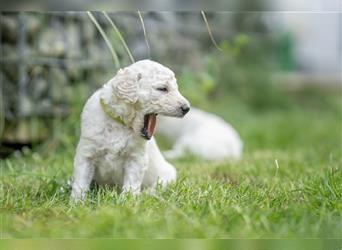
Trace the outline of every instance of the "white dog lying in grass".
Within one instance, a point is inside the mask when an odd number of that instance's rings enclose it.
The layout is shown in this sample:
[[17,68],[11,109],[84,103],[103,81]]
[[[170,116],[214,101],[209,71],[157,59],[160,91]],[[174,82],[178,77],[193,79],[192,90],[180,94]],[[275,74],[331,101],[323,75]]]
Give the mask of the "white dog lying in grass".
[[242,153],[243,144],[238,134],[231,125],[230,125],[221,118],[217,116],[192,107],[190,112],[182,119],[177,119],[170,117],[159,117],[157,131],[175,142],[171,150],[164,152],[164,156],[167,158],[176,158],[181,156],[187,152],[191,153],[203,159],[212,160],[239,159]]
[[154,187],[159,183],[164,186],[176,179],[176,169],[164,159],[153,137],[155,131],[157,114],[178,117],[182,117],[190,110],[190,103],[179,93],[174,72],[158,63],[148,60],[144,60],[135,63],[128,67],[119,70],[117,75],[91,96],[84,107],[81,118],[81,134],[74,161],[74,171],[71,198],[76,201],[84,198],[92,180],[99,184],[118,185],[125,192],[139,193],[142,187]]

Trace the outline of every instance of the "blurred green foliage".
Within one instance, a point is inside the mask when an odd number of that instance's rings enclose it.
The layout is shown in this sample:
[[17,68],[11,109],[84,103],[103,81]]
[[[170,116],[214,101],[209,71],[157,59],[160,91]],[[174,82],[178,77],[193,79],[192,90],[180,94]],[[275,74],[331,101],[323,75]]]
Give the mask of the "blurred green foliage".
[[179,77],[179,81],[186,96],[191,100],[194,105],[203,105],[211,99],[220,96],[222,97],[238,99],[246,104],[254,110],[264,110],[278,108],[289,108],[290,101],[288,96],[284,92],[281,87],[273,83],[271,77],[271,73],[273,69],[273,61],[269,52],[267,52],[267,43],[263,46],[254,46],[254,41],[248,36],[244,34],[237,34],[232,41],[225,41],[220,44],[222,51],[214,51],[203,58],[203,71],[194,73],[195,72],[185,69]]

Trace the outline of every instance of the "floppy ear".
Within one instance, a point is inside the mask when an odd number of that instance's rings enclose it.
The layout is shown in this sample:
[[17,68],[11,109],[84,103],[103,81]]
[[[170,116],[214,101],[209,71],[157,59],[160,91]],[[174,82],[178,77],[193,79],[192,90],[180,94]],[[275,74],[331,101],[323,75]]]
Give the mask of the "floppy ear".
[[112,85],[115,93],[118,97],[123,99],[126,102],[130,103],[134,103],[137,101],[138,97],[137,93],[138,91],[138,74],[132,70],[128,68],[123,68],[125,69],[120,69],[117,74],[113,79]]

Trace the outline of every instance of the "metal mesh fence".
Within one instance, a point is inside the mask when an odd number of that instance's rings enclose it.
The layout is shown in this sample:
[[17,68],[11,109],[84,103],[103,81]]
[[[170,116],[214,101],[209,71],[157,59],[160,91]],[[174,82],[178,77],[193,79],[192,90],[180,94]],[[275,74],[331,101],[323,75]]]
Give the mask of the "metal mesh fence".
[[96,83],[102,82],[99,78],[105,79],[114,69],[112,60],[107,48],[85,13],[76,12],[72,13],[33,13],[29,12],[17,13],[3,13],[1,15],[1,55],[0,59],[1,67],[1,111],[2,135],[2,149],[18,144],[30,144],[41,141],[47,137],[54,130],[57,121],[59,121],[69,113],[71,99],[76,96],[74,85],[82,82],[87,84],[90,89],[96,88]]

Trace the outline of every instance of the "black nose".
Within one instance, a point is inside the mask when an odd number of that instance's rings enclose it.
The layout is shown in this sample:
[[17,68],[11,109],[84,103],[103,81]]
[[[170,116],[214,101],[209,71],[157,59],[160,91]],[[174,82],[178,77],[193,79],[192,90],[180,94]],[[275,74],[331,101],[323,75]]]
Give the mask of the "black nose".
[[189,113],[190,107],[186,105],[185,105],[183,106],[181,106],[181,109],[184,116],[188,111]]

